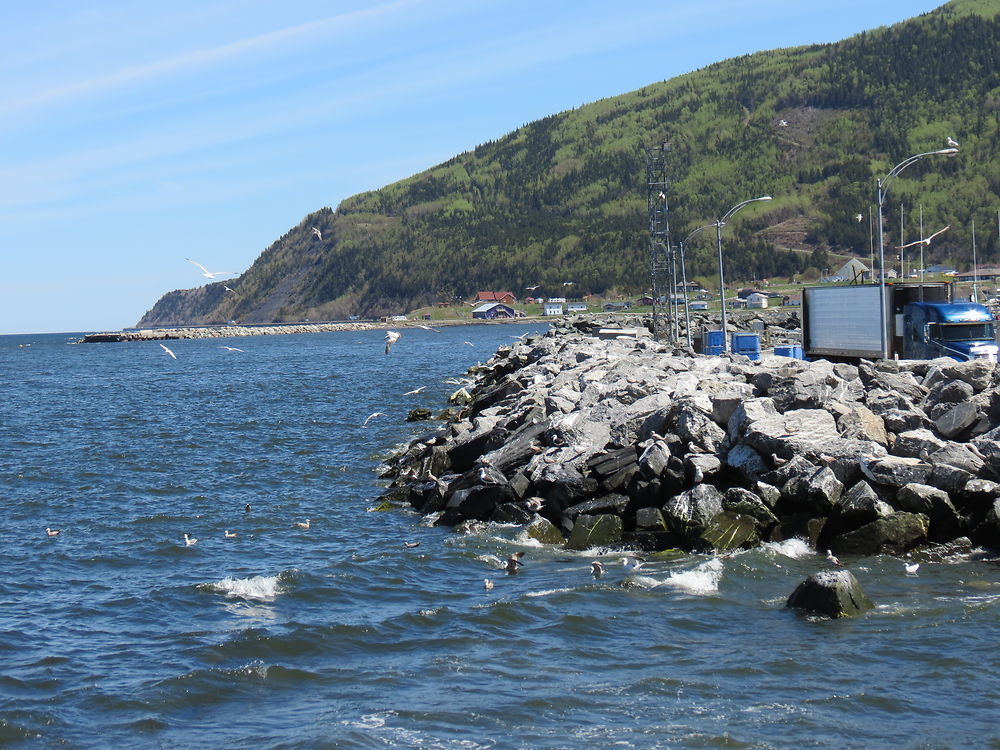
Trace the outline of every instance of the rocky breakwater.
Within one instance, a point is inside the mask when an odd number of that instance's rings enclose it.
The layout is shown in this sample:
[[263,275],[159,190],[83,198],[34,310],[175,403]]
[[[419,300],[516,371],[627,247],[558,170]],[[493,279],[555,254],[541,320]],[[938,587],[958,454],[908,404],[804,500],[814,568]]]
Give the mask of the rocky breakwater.
[[985,361],[865,361],[856,366],[765,355],[758,363],[737,355],[697,356],[648,340],[599,340],[565,327],[498,351],[488,363],[472,370],[476,386],[452,397],[466,402],[457,420],[415,440],[382,466],[382,477],[391,481],[382,500],[409,504],[443,524],[489,521],[523,523],[534,538],[575,548],[627,545],[648,549],[725,550],[798,536],[839,555],[898,554],[944,542],[1000,547],[1000,373]]

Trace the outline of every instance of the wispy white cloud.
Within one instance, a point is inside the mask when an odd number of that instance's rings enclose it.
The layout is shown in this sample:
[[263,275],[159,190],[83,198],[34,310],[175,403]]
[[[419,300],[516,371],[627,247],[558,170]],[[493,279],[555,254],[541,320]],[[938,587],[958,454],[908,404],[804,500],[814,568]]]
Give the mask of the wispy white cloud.
[[271,50],[277,50],[307,38],[320,38],[346,32],[417,4],[420,0],[398,0],[383,5],[324,18],[212,47],[183,53],[152,62],[121,68],[107,74],[75,81],[62,86],[54,87],[20,99],[0,103],[0,115],[11,115],[18,112],[117,89],[150,80],[175,74],[196,72],[210,66],[243,59]]

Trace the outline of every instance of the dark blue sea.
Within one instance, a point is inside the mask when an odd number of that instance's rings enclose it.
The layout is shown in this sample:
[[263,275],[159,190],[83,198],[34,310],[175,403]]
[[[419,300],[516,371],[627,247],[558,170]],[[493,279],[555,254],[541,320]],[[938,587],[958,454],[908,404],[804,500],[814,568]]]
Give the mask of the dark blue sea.
[[[471,536],[430,525],[408,510],[374,511],[381,486],[374,469],[394,448],[429,426],[404,422],[412,407],[442,408],[469,366],[536,325],[482,325],[430,331],[409,328],[387,357],[380,331],[169,342],[175,361],[156,342],[78,345],[73,335],[0,336],[0,746],[34,748],[1000,748],[1000,567],[982,560],[922,564],[917,576],[905,576],[902,559],[886,556],[845,561],[878,606],[861,618],[834,621],[802,617],[783,606],[794,586],[825,565],[824,557],[797,540],[723,557],[696,555],[650,562],[641,571],[626,571],[616,554],[601,550],[576,553],[529,544],[514,527],[494,526]],[[506,577],[495,566],[516,549],[526,552],[522,573]],[[590,576],[590,560],[604,559],[610,572],[598,581]]]

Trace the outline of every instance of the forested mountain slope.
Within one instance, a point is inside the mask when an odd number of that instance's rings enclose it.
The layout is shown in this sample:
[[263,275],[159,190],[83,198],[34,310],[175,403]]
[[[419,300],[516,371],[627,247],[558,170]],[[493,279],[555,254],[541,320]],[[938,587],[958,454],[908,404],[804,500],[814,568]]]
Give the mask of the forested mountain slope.
[[[959,156],[929,158],[909,168],[892,186],[887,245],[897,242],[899,206],[922,206],[925,227],[952,226],[931,249],[933,259],[969,264],[971,219],[982,228],[995,226],[1000,190],[1000,0],[954,0],[931,13],[833,44],[770,51],[724,61],[697,71],[537,121],[415,176],[314,212],[266,249],[241,277],[225,283],[237,293],[225,293],[222,283],[166,294],[139,325],[277,321],[401,313],[425,304],[469,296],[479,289],[521,290],[537,283],[552,293],[570,278],[576,294],[649,290],[645,147],[669,142],[670,224],[675,240],[747,198],[769,193],[775,200],[747,207],[726,230],[727,277],[734,280],[788,275],[824,265],[826,250],[869,253],[869,224],[854,218],[875,203],[875,180],[911,154],[943,148],[948,136],[962,143]],[[709,231],[690,249],[688,275],[711,277],[716,268]],[[982,232],[976,237],[980,260],[998,256],[997,232]]]

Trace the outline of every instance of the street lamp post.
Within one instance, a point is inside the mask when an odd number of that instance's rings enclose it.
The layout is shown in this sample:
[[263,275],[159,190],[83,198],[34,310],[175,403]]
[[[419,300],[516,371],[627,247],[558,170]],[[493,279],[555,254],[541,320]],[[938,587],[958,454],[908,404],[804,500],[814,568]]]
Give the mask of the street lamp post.
[[718,220],[714,224],[717,230],[717,238],[719,269],[721,311],[721,320],[723,339],[723,352],[727,352],[729,348],[727,333],[727,318],[725,304],[725,289],[722,238],[722,228],[734,214],[750,203],[771,200],[772,196],[767,195],[746,200],[732,207]]
[[886,359],[888,355],[887,321],[886,316],[884,253],[883,208],[889,185],[906,167],[927,156],[934,155],[949,155],[958,153],[958,149],[953,147],[917,154],[909,157],[892,168],[885,177],[877,180],[878,228],[878,238],[880,269],[880,292],[881,354],[882,359]]

